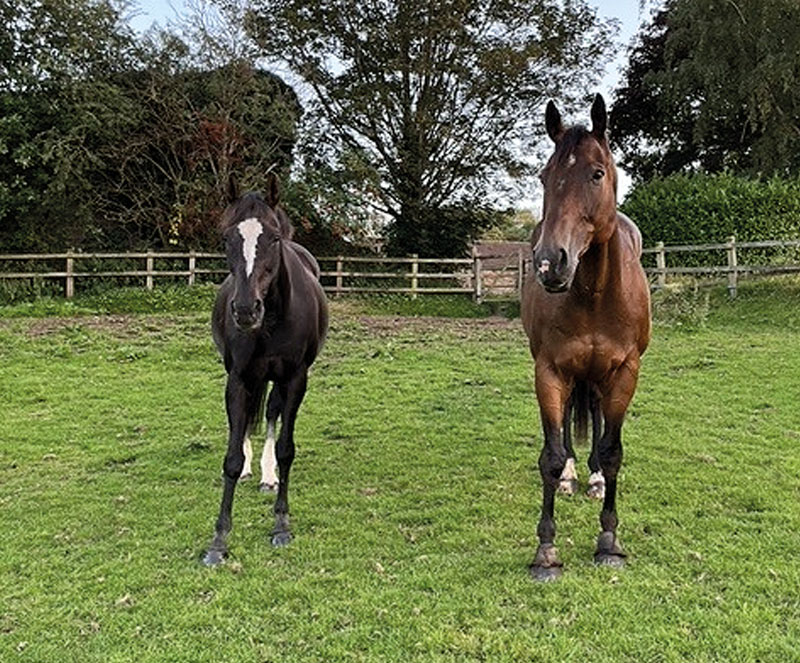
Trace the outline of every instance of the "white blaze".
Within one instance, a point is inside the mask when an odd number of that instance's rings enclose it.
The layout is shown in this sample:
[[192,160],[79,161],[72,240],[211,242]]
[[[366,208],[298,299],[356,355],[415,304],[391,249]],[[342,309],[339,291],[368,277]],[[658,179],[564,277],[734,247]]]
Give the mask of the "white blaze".
[[570,154],[567,163],[567,167],[571,167],[575,165],[576,161],[576,158],[574,154]]
[[249,218],[238,224],[238,229],[243,241],[243,254],[246,264],[246,273],[249,278],[253,270],[257,248],[258,237],[262,234],[263,230],[262,224],[256,218]]

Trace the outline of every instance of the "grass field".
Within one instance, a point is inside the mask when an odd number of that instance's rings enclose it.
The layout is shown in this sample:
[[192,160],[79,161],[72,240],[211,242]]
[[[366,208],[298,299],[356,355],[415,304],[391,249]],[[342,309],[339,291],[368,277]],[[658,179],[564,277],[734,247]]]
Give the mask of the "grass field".
[[[682,308],[683,324],[658,324],[623,435],[625,446],[619,505],[621,539],[630,557],[626,569],[595,568],[591,563],[600,506],[581,497],[558,499],[556,513],[565,578],[548,586],[532,583],[526,571],[535,549],[540,487],[536,462],[541,438],[532,387],[532,366],[518,319],[401,317],[355,302],[334,304],[330,340],[314,368],[298,424],[291,501],[295,541],[286,549],[270,548],[271,502],[251,481],[238,486],[229,563],[211,571],[197,561],[211,534],[220,495],[220,470],[225,441],[224,372],[212,349],[206,313],[176,305],[180,313],[91,315],[92,311],[140,310],[111,303],[47,304],[0,311],[0,660],[48,662],[487,661],[800,661],[800,299],[765,287],[746,289],[735,304],[691,302]],[[587,449],[579,449],[583,482]]]

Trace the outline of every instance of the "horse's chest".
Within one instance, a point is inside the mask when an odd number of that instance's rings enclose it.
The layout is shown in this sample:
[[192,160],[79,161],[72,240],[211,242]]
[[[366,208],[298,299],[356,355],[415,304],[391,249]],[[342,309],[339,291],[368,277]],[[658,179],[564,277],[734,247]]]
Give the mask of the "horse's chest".
[[614,371],[624,362],[627,355],[626,346],[614,339],[599,333],[583,334],[564,338],[555,352],[554,363],[560,372],[575,377],[597,381]]

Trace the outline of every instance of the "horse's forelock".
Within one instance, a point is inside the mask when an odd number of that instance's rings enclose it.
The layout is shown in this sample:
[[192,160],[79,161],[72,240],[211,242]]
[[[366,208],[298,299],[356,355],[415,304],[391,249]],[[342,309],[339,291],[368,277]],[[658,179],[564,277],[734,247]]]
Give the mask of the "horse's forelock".
[[223,233],[232,227],[236,226],[243,221],[250,218],[255,218],[261,221],[264,225],[283,239],[291,239],[293,232],[293,228],[286,213],[280,206],[270,207],[258,192],[249,192],[227,207],[220,220],[220,229]]

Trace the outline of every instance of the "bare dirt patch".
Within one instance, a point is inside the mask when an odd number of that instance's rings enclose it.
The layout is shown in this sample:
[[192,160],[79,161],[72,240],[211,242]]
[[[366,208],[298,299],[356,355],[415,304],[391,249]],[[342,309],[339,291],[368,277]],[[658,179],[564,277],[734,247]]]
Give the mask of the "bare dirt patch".
[[68,329],[79,328],[107,333],[119,338],[131,338],[155,330],[161,331],[173,327],[176,323],[174,319],[168,316],[118,315],[59,317],[42,318],[33,320],[25,332],[31,339],[58,333]]
[[376,316],[360,315],[358,320],[372,336],[388,337],[403,333],[423,334],[438,333],[444,333],[463,338],[469,338],[499,332],[518,332],[522,330],[521,322],[517,319],[509,319],[498,316],[483,318],[447,318],[431,316],[410,317],[392,316]]

